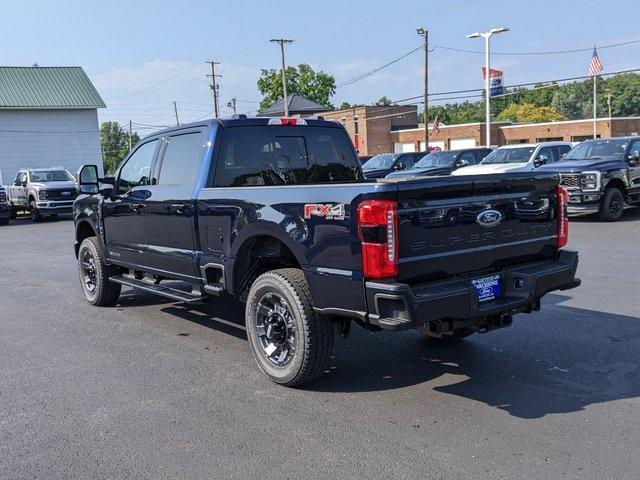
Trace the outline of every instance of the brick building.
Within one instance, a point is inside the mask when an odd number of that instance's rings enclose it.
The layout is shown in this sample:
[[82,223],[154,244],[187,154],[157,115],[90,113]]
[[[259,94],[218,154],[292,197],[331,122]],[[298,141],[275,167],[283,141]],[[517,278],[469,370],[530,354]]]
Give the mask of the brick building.
[[[417,106],[366,106],[357,108],[321,113],[325,119],[337,121],[343,123],[361,155],[374,155],[379,153],[425,151],[424,136],[424,127],[417,124]],[[576,142],[591,138],[593,134],[593,119],[519,124],[509,122],[493,122],[491,130],[491,145],[497,145],[561,140]],[[472,123],[440,126],[439,133],[430,133],[430,146],[450,150],[485,145],[485,122]],[[640,117],[616,117],[597,119],[597,135],[602,138],[640,134]]]

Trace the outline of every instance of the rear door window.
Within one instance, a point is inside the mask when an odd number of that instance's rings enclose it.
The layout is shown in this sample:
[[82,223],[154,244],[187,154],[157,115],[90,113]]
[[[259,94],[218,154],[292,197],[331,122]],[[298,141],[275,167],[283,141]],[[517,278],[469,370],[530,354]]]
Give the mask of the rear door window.
[[161,185],[183,185],[193,180],[200,164],[202,157],[203,146],[201,141],[202,133],[199,132],[170,136],[164,153],[159,175],[158,182]]
[[216,163],[214,180],[208,183],[215,187],[236,186],[255,186],[289,184],[304,184],[352,181],[360,180],[360,172],[355,154],[346,134],[341,129],[302,126],[298,127],[284,126],[253,126],[251,127],[229,127],[224,130],[220,152]]
[[570,151],[572,147],[568,145],[560,145],[555,147],[554,147],[556,151],[556,156],[557,160],[559,160]]

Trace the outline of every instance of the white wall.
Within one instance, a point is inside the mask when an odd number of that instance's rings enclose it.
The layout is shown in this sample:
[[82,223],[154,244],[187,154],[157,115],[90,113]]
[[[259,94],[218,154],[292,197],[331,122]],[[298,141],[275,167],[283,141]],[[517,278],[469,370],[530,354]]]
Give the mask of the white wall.
[[396,142],[394,145],[394,153],[402,153],[415,152],[415,145],[413,142],[409,143],[400,143]]
[[102,175],[102,165],[99,140],[99,129],[96,109],[90,110],[0,110],[0,169],[5,183],[11,183],[20,168],[36,168],[54,166],[62,166],[75,175],[79,166],[85,163],[97,164]]
[[461,139],[450,139],[450,149],[453,150],[472,148],[476,147],[476,143],[474,138],[465,138]]

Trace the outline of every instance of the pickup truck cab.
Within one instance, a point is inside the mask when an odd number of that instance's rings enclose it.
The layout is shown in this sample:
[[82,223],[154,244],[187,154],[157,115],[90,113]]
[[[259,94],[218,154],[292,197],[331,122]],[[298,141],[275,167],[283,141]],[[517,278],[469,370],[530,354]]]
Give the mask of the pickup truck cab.
[[455,175],[467,175],[490,174],[508,173],[531,172],[543,165],[557,162],[567,153],[571,150],[572,146],[569,142],[542,142],[533,144],[517,144],[501,146],[486,156],[478,165],[461,168],[452,173]]
[[578,253],[562,249],[567,242],[566,193],[555,174],[465,177],[434,177],[417,179],[365,181],[354,147],[341,124],[317,119],[279,118],[238,118],[209,120],[160,131],[141,140],[124,161],[114,178],[98,178],[97,166],[85,165],[78,173],[81,195],[73,205],[79,277],[86,300],[97,306],[115,306],[123,285],[189,303],[228,293],[246,302],[245,320],[250,349],[260,369],[275,382],[291,386],[309,382],[324,372],[332,351],[335,329],[347,335],[352,321],[372,331],[417,328],[433,339],[455,339],[509,325],[514,314],[539,310],[541,297],[552,290],[575,288]]
[[23,169],[18,171],[13,183],[9,188],[9,198],[13,217],[20,210],[29,212],[32,222],[39,222],[43,217],[72,213],[73,204],[77,196],[76,181],[70,173],[61,167],[49,167],[51,168]]
[[387,175],[386,178],[405,178],[419,176],[449,175],[455,170],[480,163],[493,149],[480,147],[467,149],[435,152],[431,152],[423,157],[411,167],[401,171],[393,172]]
[[603,139],[597,139],[584,141],[571,150],[560,162],[544,166],[540,169],[560,173],[561,183],[569,192],[568,213],[572,215],[597,213],[602,221],[616,221],[622,217],[625,205],[640,205],[640,136]]
[[413,165],[427,154],[427,152],[412,152],[410,153],[389,153],[376,155],[372,157],[363,164],[362,168],[365,178],[370,179],[382,178],[391,172],[400,171],[413,167]]

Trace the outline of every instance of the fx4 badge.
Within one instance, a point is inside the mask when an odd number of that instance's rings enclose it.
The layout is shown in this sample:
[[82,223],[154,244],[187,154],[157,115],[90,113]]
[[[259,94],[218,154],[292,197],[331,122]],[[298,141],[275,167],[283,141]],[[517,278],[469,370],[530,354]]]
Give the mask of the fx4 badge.
[[323,217],[330,220],[344,220],[346,210],[344,204],[304,204],[304,218],[309,219],[313,216]]

